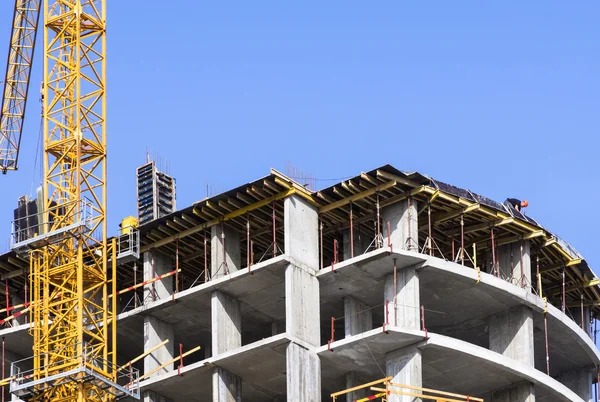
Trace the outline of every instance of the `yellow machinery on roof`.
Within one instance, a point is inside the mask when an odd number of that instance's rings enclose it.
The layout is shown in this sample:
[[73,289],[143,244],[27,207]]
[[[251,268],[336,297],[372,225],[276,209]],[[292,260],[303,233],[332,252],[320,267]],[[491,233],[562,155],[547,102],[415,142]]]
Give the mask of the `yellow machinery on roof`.
[[[16,362],[11,369],[11,392],[23,399],[39,401],[110,401],[121,396],[139,397],[135,372],[117,368],[116,347],[116,272],[115,243],[107,243],[106,198],[106,0],[45,0],[43,5],[44,25],[44,56],[42,98],[44,163],[43,184],[45,207],[34,238],[13,245],[16,252],[27,252],[30,257],[31,326],[30,333],[33,337],[33,357],[27,362]],[[11,77],[7,82],[4,93],[0,142],[0,169],[16,170],[21,131],[41,0],[16,0],[7,77]]]

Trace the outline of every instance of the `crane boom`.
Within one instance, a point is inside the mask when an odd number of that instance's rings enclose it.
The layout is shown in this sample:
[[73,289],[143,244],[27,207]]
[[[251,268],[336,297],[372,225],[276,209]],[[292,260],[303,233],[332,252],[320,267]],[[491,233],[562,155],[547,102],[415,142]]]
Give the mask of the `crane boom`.
[[15,4],[6,73],[0,115],[0,168],[4,174],[9,170],[17,170],[19,153],[29,87],[37,33],[37,29],[39,21],[41,0],[15,0]]

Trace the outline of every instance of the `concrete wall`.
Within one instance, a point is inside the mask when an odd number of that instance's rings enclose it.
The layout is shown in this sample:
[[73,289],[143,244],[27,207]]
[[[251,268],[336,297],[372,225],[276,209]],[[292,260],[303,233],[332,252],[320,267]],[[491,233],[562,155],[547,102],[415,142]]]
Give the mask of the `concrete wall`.
[[504,278],[512,278],[512,283],[521,287],[531,290],[532,278],[530,251],[530,245],[528,239],[504,245],[497,248],[497,257],[501,273]]
[[[175,345],[173,328],[168,324],[152,316],[146,316],[144,319],[144,351],[148,350],[165,340],[170,340],[167,344],[162,346],[144,358],[144,373],[147,373],[169,361],[174,357],[174,349]],[[151,376],[157,376],[161,374],[169,372],[173,369],[173,364],[169,364]]]
[[[382,230],[384,242],[383,246],[387,246],[389,236],[393,248],[399,250],[407,250],[418,251],[418,226],[417,203],[413,198],[410,202],[406,200],[401,201],[386,207],[381,210],[382,226]],[[390,224],[390,230],[391,234],[388,233],[388,221]]]
[[[386,375],[393,377],[392,382],[401,384],[405,384],[417,387],[422,387],[422,361],[421,352],[415,344],[386,354]],[[388,402],[413,402],[416,400],[410,396],[390,394],[388,398]]]

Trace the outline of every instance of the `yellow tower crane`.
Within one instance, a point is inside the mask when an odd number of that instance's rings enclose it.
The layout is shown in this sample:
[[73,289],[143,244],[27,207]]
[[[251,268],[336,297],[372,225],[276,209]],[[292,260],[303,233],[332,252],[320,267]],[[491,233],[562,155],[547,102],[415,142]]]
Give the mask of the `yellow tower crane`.
[[[116,242],[107,242],[106,199],[106,0],[44,0],[43,10],[44,38],[44,57],[42,99],[44,163],[43,188],[46,208],[40,213],[34,237],[22,239],[12,247],[18,252],[28,254],[30,261],[31,322],[30,333],[33,338],[33,357],[12,364],[10,391],[23,399],[35,401],[110,401],[126,396],[140,397],[136,371],[117,367],[116,330]],[[4,93],[1,133],[6,149],[0,149],[0,166],[4,171],[16,169],[28,85],[41,0],[16,0],[12,36],[7,76],[18,78],[6,81],[9,88]]]

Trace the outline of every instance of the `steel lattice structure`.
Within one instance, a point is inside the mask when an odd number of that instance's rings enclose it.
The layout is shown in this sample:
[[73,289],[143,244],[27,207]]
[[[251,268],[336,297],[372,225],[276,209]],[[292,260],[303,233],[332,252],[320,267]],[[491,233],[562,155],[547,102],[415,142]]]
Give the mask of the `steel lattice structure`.
[[39,239],[47,239],[44,247],[31,251],[31,299],[34,307],[31,314],[34,362],[33,376],[36,381],[32,399],[47,401],[110,401],[113,397],[108,384],[116,382],[116,350],[115,307],[110,298],[115,292],[114,272],[109,268],[109,258],[115,270],[114,246],[108,247],[106,235],[106,100],[105,96],[106,44],[105,0],[44,0],[44,84],[43,88],[44,146],[44,193],[47,199],[44,215],[45,226]]
[[0,116],[0,168],[5,174],[7,170],[16,170],[17,166],[25,113],[36,40],[37,30],[39,20],[41,0],[16,0],[9,49]]

